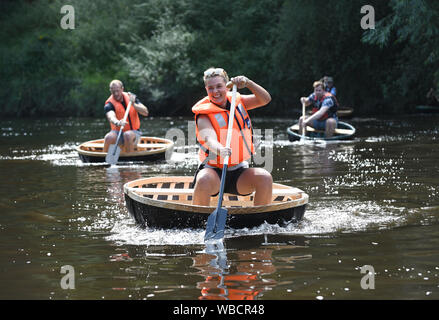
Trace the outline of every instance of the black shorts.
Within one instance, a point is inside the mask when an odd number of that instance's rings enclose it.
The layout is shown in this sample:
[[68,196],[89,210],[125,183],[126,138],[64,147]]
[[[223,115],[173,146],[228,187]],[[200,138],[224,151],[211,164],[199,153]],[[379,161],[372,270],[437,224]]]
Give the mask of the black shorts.
[[[235,170],[231,170],[226,172],[226,178],[224,188],[224,193],[228,193],[238,195],[250,195],[248,194],[242,194],[238,193],[237,188],[237,182],[240,176],[245,170],[250,168],[248,168],[242,167]],[[197,176],[200,171],[206,167],[204,165],[200,165],[195,174],[193,182],[193,186],[195,186]],[[220,180],[221,180],[222,174],[222,169],[218,168],[210,168],[212,169],[216,172]],[[218,194],[218,193],[214,195],[213,196],[219,195]]]

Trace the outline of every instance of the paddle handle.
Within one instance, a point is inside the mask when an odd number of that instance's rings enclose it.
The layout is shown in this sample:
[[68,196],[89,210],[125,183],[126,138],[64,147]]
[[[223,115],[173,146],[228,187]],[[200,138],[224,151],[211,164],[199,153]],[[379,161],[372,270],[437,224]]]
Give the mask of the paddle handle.
[[[237,86],[235,83],[233,86],[232,93],[232,97],[230,113],[228,127],[226,143],[226,148],[230,148],[233,129],[234,116],[236,107],[236,102]],[[222,206],[222,202],[223,198],[225,181],[226,177],[227,170],[229,158],[228,154],[224,159],[222,171],[222,175],[221,179],[220,190],[218,200],[218,206],[217,204],[218,209]]]
[[305,119],[306,111],[305,112],[306,107],[304,102],[302,102],[302,136],[305,136],[306,126],[304,124]]
[[[232,96],[231,106],[230,113],[228,127],[226,142],[226,148],[230,148],[232,135],[233,130],[234,114],[235,116],[236,103],[237,85],[233,83]],[[227,165],[229,160],[229,156],[227,155],[224,159],[224,164]]]
[[[130,100],[126,111],[124,115],[123,121],[125,122],[129,114],[130,109],[132,104],[132,101]],[[121,127],[121,131],[122,131],[125,125],[124,123]]]
[[124,125],[125,127],[125,122],[128,116],[132,103],[132,101],[130,100],[126,111],[124,115],[123,121],[124,123],[121,127],[119,131],[118,136],[116,142],[116,144],[117,146],[121,135],[123,131]]

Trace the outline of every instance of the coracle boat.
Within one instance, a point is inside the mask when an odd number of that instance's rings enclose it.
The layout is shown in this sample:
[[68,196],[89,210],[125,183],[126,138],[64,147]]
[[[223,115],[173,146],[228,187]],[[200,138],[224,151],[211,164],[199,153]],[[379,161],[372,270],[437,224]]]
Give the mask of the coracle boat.
[[[118,161],[120,162],[133,161],[148,161],[165,160],[166,156],[170,157],[172,153],[174,144],[171,140],[153,137],[141,137],[140,141],[135,148],[134,152],[128,153],[121,151]],[[77,151],[81,160],[86,163],[94,163],[105,162],[106,155],[107,153],[103,151],[104,145],[104,139],[97,139],[99,140],[94,140],[83,143],[76,148]]]
[[[129,182],[124,185],[125,202],[129,212],[139,227],[151,227],[164,229],[179,228],[205,228],[208,216],[215,210],[218,202],[218,196],[212,197],[210,206],[198,206],[192,204],[193,191],[192,184],[193,177],[187,176],[175,176],[171,177],[156,177],[140,179]],[[308,195],[302,190],[281,184],[273,183],[273,200],[271,204],[260,206],[253,206],[254,193],[247,196],[241,196],[225,193],[222,205],[228,209],[228,215],[226,226],[233,228],[242,228],[255,227],[265,223],[284,225],[288,223],[300,221],[304,215],[305,207],[308,202]]]
[[[353,138],[356,131],[354,127],[347,123],[339,121],[337,127],[333,136],[326,139],[324,131],[317,130],[307,125],[307,133],[304,138],[307,140],[317,140],[315,139],[324,140],[345,140]],[[303,137],[299,131],[299,124],[297,123],[287,129],[288,136],[290,141],[300,140]]]

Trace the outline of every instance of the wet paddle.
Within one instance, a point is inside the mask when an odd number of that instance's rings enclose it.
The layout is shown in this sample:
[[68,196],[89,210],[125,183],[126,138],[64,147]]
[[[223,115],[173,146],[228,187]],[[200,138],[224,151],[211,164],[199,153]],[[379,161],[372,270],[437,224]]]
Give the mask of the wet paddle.
[[[227,166],[229,159],[229,155],[224,158],[220,188],[217,207],[209,216],[207,222],[206,230],[204,238],[205,241],[210,240],[218,240],[224,238],[224,230],[228,212],[227,209],[222,207],[225,181],[227,170]],[[236,84],[233,84],[232,98],[230,112],[229,120],[226,143],[226,148],[230,148],[233,125],[236,103],[236,98],[237,88]]]
[[302,133],[301,140],[299,141],[303,142],[305,139],[306,126],[304,124],[305,119],[306,111],[305,112],[306,107],[304,102],[302,102]]
[[[125,125],[122,125],[119,131],[116,142],[115,144],[110,145],[105,159],[106,162],[112,165],[116,164],[119,158],[119,157],[121,150],[118,144]],[[123,122],[125,122],[128,116],[131,106],[132,102],[130,101],[126,110],[123,120]]]

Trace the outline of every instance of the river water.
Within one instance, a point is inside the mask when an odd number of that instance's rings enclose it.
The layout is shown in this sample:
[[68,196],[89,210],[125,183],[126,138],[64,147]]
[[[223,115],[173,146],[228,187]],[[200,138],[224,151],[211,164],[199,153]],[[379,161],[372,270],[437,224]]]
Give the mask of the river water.
[[[122,185],[135,179],[160,175],[193,175],[197,164],[190,119],[146,118],[141,121],[144,136],[166,137],[170,128],[185,135],[186,143],[178,145],[170,159],[159,163],[129,163],[115,167],[81,163],[74,148],[82,142],[103,137],[108,128],[104,119],[52,119],[0,120],[0,172],[2,179],[0,187],[0,299],[171,299],[175,300],[218,299],[320,299],[439,299],[439,115],[417,115],[396,118],[355,118],[347,121],[358,130],[354,140],[345,142],[303,144],[289,141],[285,129],[293,123],[292,119],[253,119],[254,127],[261,129],[261,149],[271,170],[274,181],[300,188],[309,194],[309,203],[303,221],[286,226],[264,225],[254,229],[226,230],[225,251],[213,254],[206,249],[203,240],[204,230],[142,230],[136,227],[125,206]],[[63,289],[67,274],[71,289]],[[69,270],[61,273],[62,266],[72,266]]]

